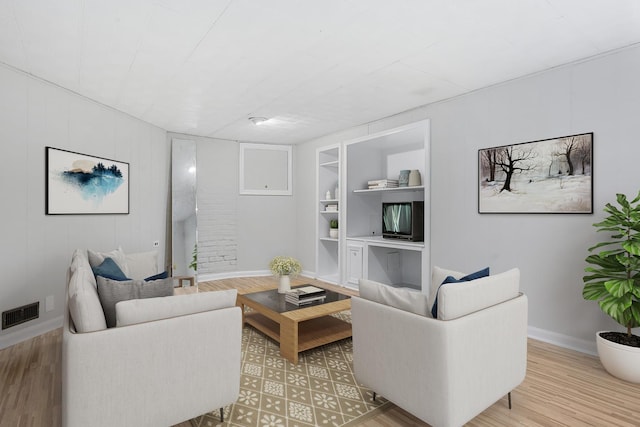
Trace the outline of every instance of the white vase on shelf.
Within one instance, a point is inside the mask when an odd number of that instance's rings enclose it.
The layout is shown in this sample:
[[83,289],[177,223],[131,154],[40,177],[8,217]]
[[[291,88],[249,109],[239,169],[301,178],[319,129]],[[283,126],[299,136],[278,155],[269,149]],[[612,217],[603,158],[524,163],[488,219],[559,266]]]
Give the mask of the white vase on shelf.
[[280,275],[279,280],[278,293],[285,293],[290,290],[291,290],[290,281],[290,276],[288,275]]
[[422,184],[421,181],[421,176],[419,170],[411,170],[409,174],[408,181],[408,186],[419,186]]

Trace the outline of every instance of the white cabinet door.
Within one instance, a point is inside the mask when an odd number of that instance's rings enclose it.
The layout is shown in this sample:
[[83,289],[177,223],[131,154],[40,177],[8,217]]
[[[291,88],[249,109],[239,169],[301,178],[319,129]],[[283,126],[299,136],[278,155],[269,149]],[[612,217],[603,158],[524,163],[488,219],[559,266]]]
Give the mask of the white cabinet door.
[[353,244],[349,243],[347,247],[347,282],[351,284],[358,285],[359,279],[363,278],[364,274],[363,263],[363,246],[359,244]]

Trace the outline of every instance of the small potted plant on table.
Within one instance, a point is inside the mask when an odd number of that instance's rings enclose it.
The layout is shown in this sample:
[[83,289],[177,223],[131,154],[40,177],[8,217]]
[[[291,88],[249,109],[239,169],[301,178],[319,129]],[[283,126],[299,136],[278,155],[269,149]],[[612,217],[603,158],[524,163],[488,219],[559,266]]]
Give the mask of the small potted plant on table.
[[603,210],[609,215],[601,222],[594,224],[598,231],[612,232],[611,239],[597,244],[588,250],[592,252],[606,245],[609,249],[587,256],[586,262],[593,265],[584,270],[590,274],[583,277],[584,284],[583,297],[588,300],[597,300],[601,309],[626,329],[626,333],[620,332],[598,332],[596,337],[599,357],[605,369],[612,375],[624,380],[640,384],[640,337],[632,334],[632,329],[640,326],[640,192],[630,203],[624,194],[617,194],[617,201],[619,208],[608,203]]
[[271,260],[269,266],[272,273],[279,277],[279,282],[278,293],[284,293],[291,289],[290,284],[290,276],[294,276],[302,272],[302,268],[300,262],[294,258],[283,256],[277,256]]

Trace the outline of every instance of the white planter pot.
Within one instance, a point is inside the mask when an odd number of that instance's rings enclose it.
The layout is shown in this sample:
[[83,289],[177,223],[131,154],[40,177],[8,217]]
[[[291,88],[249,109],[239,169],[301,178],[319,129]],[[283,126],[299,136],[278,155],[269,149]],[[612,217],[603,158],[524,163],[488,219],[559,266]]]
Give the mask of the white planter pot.
[[620,379],[634,383],[640,383],[640,348],[622,345],[605,339],[600,336],[601,331],[596,334],[598,355],[602,364],[607,372]]
[[329,231],[329,236],[332,238],[338,238],[339,230],[339,229],[330,228]]
[[290,277],[287,275],[281,275],[279,279],[278,293],[285,293],[291,289],[290,284]]

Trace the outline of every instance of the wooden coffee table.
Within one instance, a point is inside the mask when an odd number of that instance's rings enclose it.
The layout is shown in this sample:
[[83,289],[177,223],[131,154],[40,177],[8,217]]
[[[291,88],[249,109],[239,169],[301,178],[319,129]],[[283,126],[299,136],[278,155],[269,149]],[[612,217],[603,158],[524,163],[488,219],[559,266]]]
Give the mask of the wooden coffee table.
[[[243,323],[250,325],[276,341],[280,344],[280,352],[283,357],[295,364],[298,364],[298,353],[313,348],[353,336],[351,324],[329,315],[351,309],[350,296],[328,290],[326,299],[322,302],[299,307],[285,301],[284,294],[279,294],[276,289],[266,291],[240,294],[237,298],[237,305],[241,308],[243,315]],[[253,310],[245,312],[245,307],[249,307]]]

